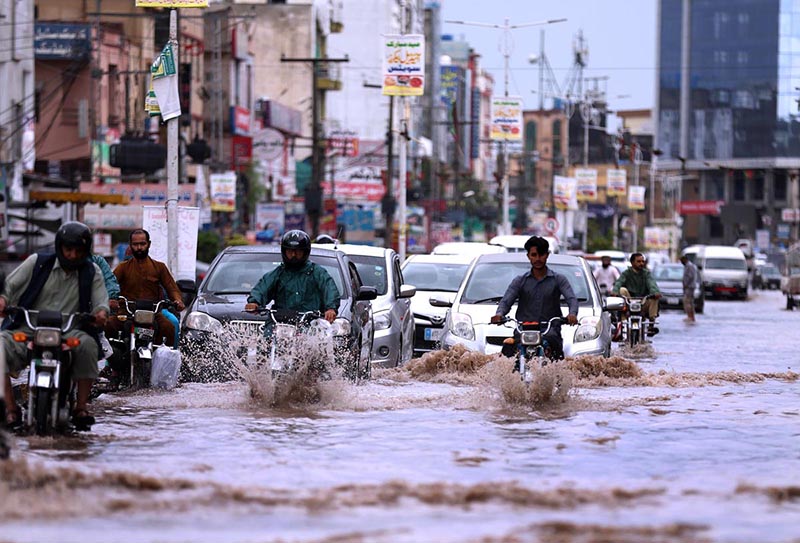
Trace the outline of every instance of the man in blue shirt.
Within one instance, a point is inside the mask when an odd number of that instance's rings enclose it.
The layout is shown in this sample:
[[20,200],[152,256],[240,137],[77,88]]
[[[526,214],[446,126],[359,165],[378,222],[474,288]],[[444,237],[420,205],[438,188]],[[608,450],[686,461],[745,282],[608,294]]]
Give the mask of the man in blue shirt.
[[[549,254],[549,242],[543,238],[533,235],[524,245],[531,267],[531,271],[514,278],[505,293],[491,322],[500,323],[514,303],[518,303],[515,319],[521,322],[540,322],[545,328],[550,319],[562,316],[560,299],[563,296],[568,306],[567,322],[572,325],[577,324],[578,301],[566,277],[551,270],[546,265]],[[563,343],[560,332],[560,323],[554,322],[545,338],[551,346],[551,358],[556,359],[563,358]]]

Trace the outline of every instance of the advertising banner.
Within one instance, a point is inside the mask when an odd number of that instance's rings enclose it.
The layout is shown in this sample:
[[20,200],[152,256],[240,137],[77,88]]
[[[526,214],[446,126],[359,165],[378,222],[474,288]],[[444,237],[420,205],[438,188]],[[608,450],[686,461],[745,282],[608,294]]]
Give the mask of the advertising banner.
[[563,210],[578,210],[577,199],[577,179],[560,176],[554,176],[553,187],[553,198],[556,209]]
[[440,83],[440,100],[447,108],[448,113],[457,99],[459,88],[463,85],[464,77],[464,71],[462,67],[449,65],[440,67],[441,80]]
[[631,210],[645,210],[645,199],[646,187],[640,186],[630,186],[628,194],[628,208]]
[[597,201],[597,169],[575,169],[575,178],[577,182],[577,197],[578,201]]
[[522,118],[523,102],[521,97],[493,97],[491,101],[491,140],[497,140],[518,141],[522,141]]
[[[178,257],[177,270],[170,270],[176,280],[185,279],[195,280],[196,275],[196,263],[199,217],[199,207],[178,207]],[[143,228],[149,232],[151,241],[149,257],[162,262],[168,263],[168,237],[167,210],[161,206],[144,206],[142,220]]]
[[258,231],[272,229],[279,233],[283,231],[285,216],[284,203],[268,203],[260,202],[256,204],[255,215],[255,229]]
[[607,178],[606,192],[607,196],[625,196],[627,192],[627,187],[626,170],[622,169],[609,169],[606,174]]
[[[128,230],[142,227],[142,208],[146,205],[165,205],[167,198],[167,183],[156,184],[120,183],[96,184],[84,181],[80,186],[80,193],[93,194],[124,195],[128,197],[129,205],[111,205],[85,204],[83,221],[88,225],[96,229],[109,230]],[[195,185],[179,185],[179,206],[196,206]]]
[[678,203],[678,213],[682,215],[711,215],[718,216],[720,215],[721,207],[725,204],[725,200],[707,200],[705,201],[684,201]]
[[660,227],[644,227],[644,243],[646,248],[650,250],[668,250],[670,247],[670,235],[667,229]]
[[236,188],[237,176],[235,172],[225,172],[210,175],[211,205],[211,211],[231,212],[235,211],[236,201]]
[[208,0],[135,0],[135,7],[173,8],[197,8],[208,7]]
[[423,35],[408,34],[410,35],[385,35],[383,41],[384,45],[383,58],[383,85],[382,94],[396,96],[420,96],[424,94],[425,66],[425,44]]

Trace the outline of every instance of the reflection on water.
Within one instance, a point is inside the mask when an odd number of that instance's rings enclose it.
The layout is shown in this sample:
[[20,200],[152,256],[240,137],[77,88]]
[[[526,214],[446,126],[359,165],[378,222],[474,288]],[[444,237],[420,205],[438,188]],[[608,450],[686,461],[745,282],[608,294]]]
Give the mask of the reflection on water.
[[[60,438],[19,438],[12,460],[0,466],[2,540],[110,541],[109,533],[140,541],[251,541],[255,532],[263,541],[456,541],[460,542],[573,541],[795,541],[800,535],[796,520],[800,514],[800,386],[792,352],[782,342],[731,338],[739,319],[760,311],[768,314],[778,297],[761,296],[748,303],[709,302],[699,324],[685,332],[680,313],[663,314],[653,358],[633,361],[618,350],[612,358],[590,357],[549,365],[553,383],[569,384],[562,396],[540,376],[548,398],[522,391],[508,359],[456,352],[431,354],[402,368],[378,371],[370,384],[331,381],[334,392],[276,407],[253,399],[248,383],[188,383],[171,392],[149,391],[99,397],[94,407],[99,420],[92,433]],[[779,337],[791,337],[800,322],[800,314],[774,311],[772,328]]]

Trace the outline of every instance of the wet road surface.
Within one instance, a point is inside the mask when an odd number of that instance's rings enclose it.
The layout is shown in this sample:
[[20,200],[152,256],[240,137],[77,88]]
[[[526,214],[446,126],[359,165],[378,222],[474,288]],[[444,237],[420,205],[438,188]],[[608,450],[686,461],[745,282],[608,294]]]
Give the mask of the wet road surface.
[[318,402],[269,407],[252,400],[247,386],[240,382],[184,385],[173,391],[101,396],[93,406],[99,421],[92,432],[72,437],[16,439],[12,459],[0,467],[0,541],[291,541],[306,542],[705,541],[798,542],[800,538],[800,388],[798,377],[800,311],[787,312],[778,292],[756,292],[748,302],[709,301],[697,324],[685,324],[680,312],[664,312],[653,345],[635,352],[616,348],[611,359],[568,360],[557,379],[573,384],[565,398],[521,392],[507,361],[468,354],[434,355],[403,368],[375,372],[373,382],[358,386],[336,381],[323,385]]

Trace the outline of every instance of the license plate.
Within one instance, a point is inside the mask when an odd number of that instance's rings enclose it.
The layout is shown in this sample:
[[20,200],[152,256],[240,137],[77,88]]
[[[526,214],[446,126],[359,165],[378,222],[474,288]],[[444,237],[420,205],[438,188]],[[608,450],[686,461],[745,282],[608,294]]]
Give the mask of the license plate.
[[670,305],[676,305],[679,303],[679,299],[670,297],[671,298],[667,298],[667,303]]
[[275,357],[271,362],[271,370],[276,371],[283,371],[285,367],[285,361],[277,357]]
[[144,337],[152,337],[154,333],[154,330],[150,328],[146,328],[136,327],[135,330],[135,334]]
[[424,333],[424,339],[427,341],[439,341],[442,335],[443,329],[437,328],[425,328]]

